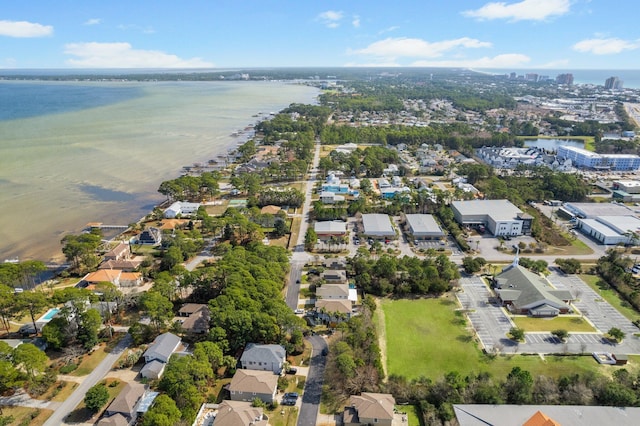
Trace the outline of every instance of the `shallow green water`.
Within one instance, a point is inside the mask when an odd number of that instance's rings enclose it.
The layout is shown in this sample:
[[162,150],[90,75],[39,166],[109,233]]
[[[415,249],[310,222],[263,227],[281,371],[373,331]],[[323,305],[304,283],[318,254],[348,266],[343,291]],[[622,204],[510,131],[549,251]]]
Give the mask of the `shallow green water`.
[[83,110],[0,122],[0,206],[4,206],[0,218],[0,260],[16,256],[23,260],[31,258],[47,260],[60,255],[60,239],[69,232],[79,232],[87,222],[95,221],[125,225],[143,216],[162,198],[156,191],[161,181],[178,176],[183,166],[206,161],[224,153],[238,142],[229,134],[256,121],[254,114],[279,110],[293,102],[312,102],[318,92],[311,87],[269,82],[172,82],[168,83],[95,83],[100,85],[119,84],[136,85],[142,88],[144,95],[135,99]]

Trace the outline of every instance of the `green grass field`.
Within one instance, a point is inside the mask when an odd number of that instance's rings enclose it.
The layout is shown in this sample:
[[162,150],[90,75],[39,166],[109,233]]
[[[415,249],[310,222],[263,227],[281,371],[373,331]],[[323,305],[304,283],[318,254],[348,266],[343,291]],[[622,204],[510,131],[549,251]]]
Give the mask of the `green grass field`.
[[587,321],[580,317],[573,316],[567,317],[560,316],[553,318],[536,318],[520,316],[512,317],[512,319],[517,327],[529,332],[534,332],[551,331],[561,329],[571,332],[597,332]]
[[504,378],[515,365],[530,371],[532,375],[546,375],[554,377],[571,373],[584,373],[588,371],[605,371],[591,356],[545,356],[544,360],[539,356],[514,354],[512,349],[505,349],[507,354],[492,358],[482,353],[462,317],[456,314],[457,303],[450,296],[437,299],[403,300],[382,300],[381,305],[385,318],[387,372],[412,379],[423,376],[436,380],[442,377],[446,372],[455,371],[464,376],[471,373],[488,372],[496,377]]

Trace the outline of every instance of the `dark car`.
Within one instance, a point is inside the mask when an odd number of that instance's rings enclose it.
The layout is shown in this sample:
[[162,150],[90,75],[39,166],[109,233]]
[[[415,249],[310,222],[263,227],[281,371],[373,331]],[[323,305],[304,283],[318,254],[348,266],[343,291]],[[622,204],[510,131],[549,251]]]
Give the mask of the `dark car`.
[[297,368],[289,368],[286,370],[286,374],[290,374],[293,375],[297,374]]
[[326,356],[328,353],[328,349],[326,348],[324,348],[321,353],[323,355],[321,356]]
[[289,392],[284,394],[284,398],[292,399],[296,400],[298,397],[299,396],[297,392]]
[[293,406],[296,404],[296,400],[295,399],[283,398],[281,404],[287,406]]

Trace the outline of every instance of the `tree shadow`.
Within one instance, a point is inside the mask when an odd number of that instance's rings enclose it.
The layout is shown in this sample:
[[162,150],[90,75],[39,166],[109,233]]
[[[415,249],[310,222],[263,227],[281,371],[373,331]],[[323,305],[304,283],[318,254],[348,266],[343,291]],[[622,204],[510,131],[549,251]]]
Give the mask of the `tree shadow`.
[[91,420],[94,415],[92,412],[85,407],[84,407],[73,410],[63,419],[67,423],[86,423],[91,422]]

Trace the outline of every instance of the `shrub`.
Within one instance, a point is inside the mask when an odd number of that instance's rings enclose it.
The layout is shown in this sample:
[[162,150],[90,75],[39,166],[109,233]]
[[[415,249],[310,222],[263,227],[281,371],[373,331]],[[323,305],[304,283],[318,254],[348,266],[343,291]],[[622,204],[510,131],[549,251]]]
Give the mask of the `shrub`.
[[90,388],[87,392],[84,399],[85,405],[87,409],[94,413],[99,411],[107,402],[109,398],[108,390],[104,384],[100,383]]

